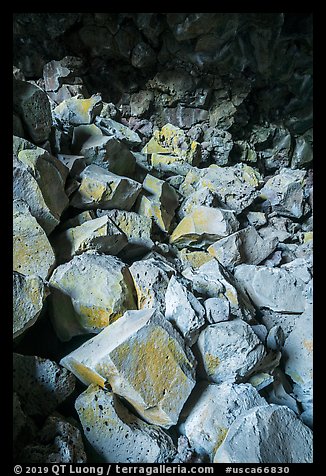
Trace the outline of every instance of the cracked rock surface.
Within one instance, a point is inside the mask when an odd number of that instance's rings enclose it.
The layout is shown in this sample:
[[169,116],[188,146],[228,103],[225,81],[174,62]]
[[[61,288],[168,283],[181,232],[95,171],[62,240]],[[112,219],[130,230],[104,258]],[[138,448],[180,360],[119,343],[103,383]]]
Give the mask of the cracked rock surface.
[[14,13],[13,20],[13,240],[14,459],[18,464],[71,463],[312,463],[313,373],[313,124],[312,101],[312,14],[304,13]]

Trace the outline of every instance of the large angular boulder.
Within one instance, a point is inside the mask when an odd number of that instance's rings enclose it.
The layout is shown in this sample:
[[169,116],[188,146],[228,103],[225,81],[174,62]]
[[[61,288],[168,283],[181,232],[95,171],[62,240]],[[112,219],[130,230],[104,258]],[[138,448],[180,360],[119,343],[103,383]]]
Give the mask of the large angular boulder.
[[18,158],[14,159],[13,182],[13,198],[25,200],[29,207],[32,214],[37,220],[47,234],[50,234],[59,223],[61,215],[68,205],[69,201],[64,189],[66,180],[68,173],[68,169],[57,159],[41,148],[34,149],[23,149],[18,154]]
[[198,206],[187,216],[184,217],[174,230],[169,241],[179,247],[191,246],[197,248],[204,247],[213,242],[232,233],[238,229],[239,223],[235,216],[233,211],[207,207],[205,206]]
[[56,268],[49,281],[51,293],[49,304],[49,308],[53,324],[58,337],[64,342],[76,335],[99,332],[112,322],[122,316],[126,309],[137,309],[134,297],[134,286],[127,266],[118,258],[108,255],[102,255],[95,252],[86,252],[74,257],[71,261]]
[[163,261],[153,257],[152,258],[136,261],[131,265],[129,269],[134,282],[137,295],[137,301],[138,309],[157,308],[163,313],[165,312],[165,294],[167,290],[170,278],[175,273],[174,269]]
[[87,99],[79,99],[77,96],[63,101],[57,106],[56,106],[52,112],[54,118],[60,126],[67,128],[84,124],[91,124],[102,109],[102,101],[100,95],[94,95]]
[[219,263],[217,259],[213,258],[213,259],[203,264],[195,269],[188,267],[182,273],[183,276],[191,281],[194,290],[206,298],[222,298],[227,300],[230,305],[230,311],[233,316],[243,319],[249,322],[253,319],[255,312],[253,307],[246,296],[238,289],[233,276],[230,272]]
[[39,276],[26,276],[15,271],[13,274],[13,337],[14,339],[25,332],[30,327],[35,323],[41,312],[43,307],[43,303],[47,295],[46,289],[42,280]]
[[195,296],[173,275],[170,279],[165,295],[165,317],[180,331],[188,345],[192,345],[196,342],[200,330],[205,323],[205,309]]
[[96,214],[99,218],[105,215],[109,217],[113,222],[125,235],[128,241],[128,242],[123,252],[129,256],[135,256],[144,251],[152,249],[154,245],[151,237],[152,229],[152,219],[138,214],[137,213],[114,209],[115,210],[96,210]]
[[49,100],[45,92],[35,85],[25,81],[14,79],[13,84],[13,97],[14,109],[18,114],[30,136],[33,141],[37,144],[41,143],[47,140],[50,134],[52,122],[51,110]]
[[14,200],[13,205],[13,270],[25,275],[35,275],[45,280],[53,269],[55,262],[55,255],[47,237],[44,231],[30,212],[29,208],[24,200]]
[[72,197],[71,201],[71,205],[77,208],[84,209],[94,209],[98,208],[107,209],[117,209],[130,211],[141,190],[141,184],[127,177],[120,176],[106,170],[96,165],[89,165],[84,169],[80,175],[81,184],[79,188]]
[[216,193],[220,201],[237,214],[245,210],[257,197],[259,192],[257,191],[261,178],[259,173],[253,168],[245,164],[237,164],[231,167],[221,167],[214,164],[206,168],[202,169],[194,168],[189,172],[180,188],[180,192],[186,197],[198,190],[204,191],[207,188]]
[[195,384],[195,360],[191,352],[185,345],[181,337],[178,333],[157,309],[146,309],[126,312],[124,316],[61,360],[61,364],[70,370],[85,384],[95,383],[104,388],[106,381],[111,385],[113,392],[125,398],[145,421],[167,428],[177,423],[179,415]]
[[95,164],[113,173],[120,175],[125,175],[132,177],[135,171],[135,158],[127,146],[117,139],[111,136],[101,136],[98,134],[93,134],[83,142],[82,146],[77,151],[84,157],[86,164]]
[[302,279],[298,278],[292,273],[284,267],[278,268],[272,268],[265,266],[257,266],[245,264],[241,264],[235,268],[234,274],[236,281],[241,289],[248,294],[254,305],[260,308],[267,308],[277,312],[303,313],[306,303],[304,292],[306,284]]
[[240,230],[218,241],[210,246],[207,251],[215,257],[223,266],[232,268],[241,263],[251,264],[255,265],[259,264],[273,252],[278,243],[278,239],[275,237],[269,240],[262,238],[253,226],[248,226],[248,227]]
[[143,182],[143,187],[144,191],[140,196],[137,206],[137,212],[141,215],[148,217],[152,217],[155,222],[160,229],[166,232],[169,231],[174,214],[179,202],[177,194],[173,188],[165,181],[157,178],[149,174],[147,174]]
[[214,458],[214,463],[281,463],[285,464],[292,463],[313,463],[312,431],[305,425],[301,421],[292,410],[287,407],[272,404],[252,408],[238,417],[232,424],[224,441],[217,451]]
[[172,459],[176,451],[172,439],[160,427],[148,424],[127,410],[119,400],[117,396],[93,384],[76,399],[75,406],[78,414],[87,440],[100,456],[102,462],[109,463],[164,463]]
[[70,259],[74,256],[82,253],[88,250],[93,250],[102,253],[116,255],[127,245],[127,238],[123,232],[112,222],[108,216],[102,216],[102,217],[86,221],[78,226],[70,228],[60,233],[52,240],[52,244],[56,252],[57,257],[59,261],[65,261]]
[[198,454],[208,456],[212,462],[218,448],[222,443],[230,427],[237,417],[247,410],[256,406],[266,404],[265,400],[259,394],[255,388],[249,384],[224,383],[218,384],[201,385],[201,393],[193,407],[191,408],[182,424],[180,426],[180,430],[188,439],[191,445]]
[[303,184],[304,186],[304,179],[306,175],[306,171],[296,169],[282,168],[279,173],[268,180],[260,191],[260,198],[267,200],[271,203],[273,210],[290,217],[299,218],[303,215],[304,197]]
[[202,331],[197,342],[198,347],[203,363],[204,368],[210,381],[217,383],[228,382],[244,382],[253,373],[258,370],[266,354],[265,347],[249,325],[245,322],[239,319],[211,324]]

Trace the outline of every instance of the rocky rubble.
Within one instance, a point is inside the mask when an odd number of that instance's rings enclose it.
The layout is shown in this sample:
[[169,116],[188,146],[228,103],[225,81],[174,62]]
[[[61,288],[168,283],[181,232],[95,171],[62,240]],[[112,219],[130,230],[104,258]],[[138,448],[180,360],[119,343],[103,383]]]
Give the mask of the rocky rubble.
[[313,388],[312,372],[313,222],[311,20],[308,14],[263,13],[16,13],[14,17],[13,120],[13,227],[14,459],[19,463],[289,463],[312,462]]

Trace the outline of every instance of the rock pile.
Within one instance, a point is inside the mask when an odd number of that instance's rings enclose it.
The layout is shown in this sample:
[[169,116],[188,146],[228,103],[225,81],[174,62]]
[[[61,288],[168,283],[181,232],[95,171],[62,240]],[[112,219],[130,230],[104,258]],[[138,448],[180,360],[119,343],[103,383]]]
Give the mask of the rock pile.
[[[19,463],[92,462],[150,463],[159,462],[298,463],[312,461],[312,278],[313,272],[312,131],[309,113],[309,62],[295,38],[295,19],[279,14],[144,14],[23,14],[35,16],[35,37],[44,34],[58,39],[58,53],[50,58],[49,40],[32,52],[34,62],[26,63],[16,50],[14,74],[13,209],[14,456]],[[103,85],[103,92],[85,63],[78,39],[98,70],[116,62],[128,76],[113,72],[111,89]],[[30,34],[19,13],[15,20],[15,36]],[[240,71],[235,64],[241,46],[251,45],[251,53],[244,51]],[[37,32],[38,23],[42,15],[50,27],[46,33]],[[279,59],[291,46],[291,67]],[[302,35],[310,40],[308,18]],[[62,38],[72,40],[70,54]],[[270,51],[281,45],[276,59]],[[65,21],[51,23],[62,15]]]

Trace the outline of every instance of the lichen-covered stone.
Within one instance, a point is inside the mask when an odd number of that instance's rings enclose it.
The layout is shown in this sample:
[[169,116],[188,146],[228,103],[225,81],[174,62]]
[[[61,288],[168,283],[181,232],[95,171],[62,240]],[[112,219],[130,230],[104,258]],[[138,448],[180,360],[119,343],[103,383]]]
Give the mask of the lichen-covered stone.
[[161,128],[163,129],[155,131],[153,137],[145,146],[142,150],[143,153],[148,154],[153,154],[162,153],[176,156],[182,162],[187,162],[191,165],[195,166],[199,163],[201,156],[200,144],[196,141],[192,141],[188,138],[183,130],[168,123]]
[[71,199],[71,205],[77,208],[86,209],[95,209],[97,208],[130,210],[134,204],[137,197],[141,189],[141,184],[127,177],[120,176],[106,170],[96,165],[88,165],[80,175],[81,182],[80,186]]
[[62,416],[56,412],[55,414],[48,417],[38,434],[35,442],[24,447],[19,456],[20,463],[31,464],[36,464],[59,463],[63,464],[72,463],[87,463],[87,457],[85,452],[81,433],[75,421],[73,425],[70,418],[69,422]]
[[185,268],[188,267],[197,268],[209,261],[210,261],[215,258],[206,251],[191,251],[186,248],[182,248],[181,250],[178,250],[178,256],[180,259]]
[[25,200],[29,207],[32,214],[43,228],[47,235],[58,225],[62,213],[69,204],[68,198],[65,193],[64,187],[66,178],[69,170],[57,159],[41,148],[35,149],[27,149],[21,150],[18,154],[18,159],[14,159],[13,182],[13,198]]
[[159,260],[154,258],[150,258],[134,262],[129,269],[133,279],[137,295],[137,303],[138,309],[157,308],[163,313],[165,312],[165,295],[171,275],[175,274],[175,270],[170,265],[166,264],[163,260]]
[[200,188],[184,199],[178,211],[178,216],[180,219],[184,218],[194,211],[197,208],[201,206],[215,208],[220,208],[220,201],[216,192],[214,192],[208,188]]
[[304,170],[295,170],[287,168],[284,168],[280,170],[279,174],[275,175],[267,181],[259,193],[261,198],[269,201],[273,209],[274,210],[289,217],[300,218],[303,213],[304,198],[303,189],[303,184],[306,173]]
[[183,276],[190,280],[192,282],[194,290],[206,298],[223,298],[228,300],[230,304],[230,310],[232,315],[238,317],[247,321],[251,321],[254,314],[254,308],[244,294],[238,291],[233,276],[214,258],[195,269],[187,268],[182,272]]
[[53,268],[55,263],[55,258],[53,250],[44,231],[30,212],[29,208],[24,200],[14,200],[13,205],[13,270],[25,275],[35,275],[45,280]]
[[180,331],[188,345],[192,345],[196,342],[200,330],[205,323],[205,311],[203,307],[196,297],[180,282],[173,275],[170,279],[165,295],[165,317]]
[[152,219],[138,214],[134,212],[130,212],[119,210],[97,210],[96,213],[98,217],[104,216],[105,215],[109,217],[115,224],[127,237],[128,243],[122,252],[130,256],[135,256],[139,253],[145,250],[149,250],[153,248],[154,244],[151,238],[152,228]]
[[158,227],[164,231],[168,232],[176,209],[178,205],[178,196],[174,189],[165,181],[157,178],[149,174],[147,174],[143,182],[143,188],[145,193],[141,195],[138,202],[137,211],[140,215],[142,215],[153,218]]
[[76,400],[75,405],[86,437],[91,445],[101,457],[102,461],[106,463],[164,463],[171,460],[176,451],[172,439],[160,427],[148,424],[128,411],[114,394],[106,391],[95,385],[91,385]]
[[179,247],[189,246],[202,248],[208,245],[208,244],[231,234],[238,229],[239,223],[235,216],[233,211],[202,206],[197,206],[189,215],[184,217],[174,230],[169,241]]
[[101,217],[86,221],[80,225],[75,227],[69,228],[52,239],[52,244],[56,252],[57,260],[62,261],[69,260],[74,256],[82,253],[86,251],[91,250],[112,255],[116,255],[127,245],[127,238],[124,233],[120,230],[108,216]]
[[212,462],[217,450],[225,438],[230,427],[237,417],[249,409],[266,403],[253,386],[249,384],[226,383],[201,385],[201,392],[199,397],[187,416],[185,420],[180,426],[180,430],[188,439],[190,443],[197,453],[208,456]]
[[75,377],[68,370],[63,368],[55,362],[50,360],[35,356],[29,356],[13,353],[13,387],[20,399],[23,411],[30,416],[49,416],[57,407],[61,403],[75,390]]
[[224,441],[217,451],[214,458],[214,463],[281,463],[285,464],[294,463],[313,463],[312,433],[310,429],[305,425],[301,421],[292,410],[284,406],[272,405],[268,405],[255,407],[240,415],[232,424]]
[[239,287],[247,293],[254,304],[260,308],[268,308],[274,311],[279,312],[302,313],[305,308],[305,298],[303,292],[306,285],[302,279],[296,277],[285,268],[272,268],[264,266],[258,266],[242,264],[235,268],[234,275]]
[[54,118],[62,127],[68,127],[92,123],[97,115],[99,114],[102,108],[102,101],[100,95],[94,95],[87,99],[80,99],[75,97],[62,101],[52,112]]
[[310,163],[313,159],[313,151],[311,141],[308,134],[304,134],[306,135],[301,136],[296,139],[296,142],[292,157],[291,164],[291,168],[297,169],[298,168],[303,167]]
[[227,382],[243,382],[253,373],[257,370],[266,354],[264,346],[248,324],[238,318],[231,321],[221,322],[210,325],[203,330],[200,335],[197,342],[198,348],[200,352],[205,370],[210,381],[218,383]]
[[261,179],[260,174],[253,168],[245,164],[237,164],[231,167],[221,167],[214,164],[207,168],[201,169],[193,168],[187,175],[184,182],[180,187],[180,192],[186,197],[198,190],[207,188],[217,195],[221,201],[230,209],[236,213],[240,213],[252,203],[258,195],[257,189]]
[[43,303],[47,295],[42,279],[38,276],[32,275],[33,276],[27,275],[28,276],[15,272],[13,274],[13,337],[14,339],[25,332],[30,327],[35,323],[41,312],[43,305]]
[[42,89],[28,82],[19,80],[14,80],[13,85],[13,90],[14,108],[18,113],[22,121],[32,140],[38,144],[43,142],[48,139],[51,129],[52,121],[50,105],[47,95]]
[[111,385],[113,392],[123,397],[129,402],[145,421],[167,428],[177,423],[180,412],[195,384],[195,361],[191,351],[185,346],[181,337],[178,333],[159,311],[152,309],[126,312],[123,317],[106,328],[100,334],[86,342],[80,347],[62,359],[61,364],[72,371],[75,375],[87,385],[94,382],[104,388],[106,380]]
[[265,259],[273,252],[278,242],[277,238],[275,237],[270,240],[263,240],[254,227],[248,225],[248,227],[240,230],[220,240],[208,247],[207,251],[219,261],[225,267],[232,267],[242,263],[258,265]]
[[51,293],[49,303],[52,320],[56,333],[63,342],[76,335],[91,333],[98,333],[112,322],[122,316],[125,310],[136,308],[134,297],[134,286],[127,266],[118,258],[108,255],[101,255],[94,252],[87,252],[74,257],[71,261],[56,268],[49,281]]

